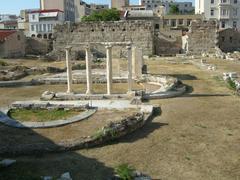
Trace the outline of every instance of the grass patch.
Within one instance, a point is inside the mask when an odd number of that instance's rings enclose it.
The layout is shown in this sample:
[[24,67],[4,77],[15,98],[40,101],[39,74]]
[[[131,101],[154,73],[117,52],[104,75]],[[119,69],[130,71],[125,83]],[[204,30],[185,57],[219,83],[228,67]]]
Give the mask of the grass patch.
[[230,79],[228,79],[227,82],[228,88],[232,90],[236,90],[237,89],[236,85],[234,81]]
[[8,66],[8,62],[7,64],[5,61],[0,60],[0,66]]
[[75,116],[79,114],[84,111],[71,110],[57,109],[48,110],[46,109],[13,109],[9,111],[8,115],[12,118],[18,120],[22,122],[27,122],[31,121],[32,122],[41,122],[52,121],[62,119],[67,119],[67,118]]
[[134,168],[127,164],[122,164],[120,165],[115,168],[115,173],[121,178],[119,179],[126,180],[133,180],[134,178],[133,179],[133,174],[135,170]]

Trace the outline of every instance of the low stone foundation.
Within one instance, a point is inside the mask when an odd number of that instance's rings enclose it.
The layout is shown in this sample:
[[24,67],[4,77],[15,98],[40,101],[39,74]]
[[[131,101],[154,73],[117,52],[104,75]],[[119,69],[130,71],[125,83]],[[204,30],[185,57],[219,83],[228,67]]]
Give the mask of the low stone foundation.
[[[154,106],[142,106],[140,112],[128,117],[126,117],[116,122],[112,122],[105,126],[99,131],[89,137],[76,137],[76,139],[59,142],[54,144],[46,143],[39,143],[23,145],[17,145],[13,147],[9,147],[5,146],[0,148],[0,155],[5,155],[9,156],[14,155],[29,155],[42,153],[53,152],[64,152],[66,151],[82,149],[95,147],[104,144],[108,142],[119,138],[131,133],[140,128],[149,120],[154,116]],[[155,107],[158,109],[160,107]]]

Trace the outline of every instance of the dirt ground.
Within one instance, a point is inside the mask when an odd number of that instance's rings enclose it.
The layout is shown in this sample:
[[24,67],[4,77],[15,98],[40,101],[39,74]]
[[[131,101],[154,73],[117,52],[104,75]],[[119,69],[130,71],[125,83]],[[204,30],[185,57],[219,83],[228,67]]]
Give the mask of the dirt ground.
[[[184,83],[188,85],[188,93],[180,97],[168,99],[151,101],[147,103],[160,105],[162,110],[162,114],[146,124],[143,128],[130,135],[108,145],[92,149],[56,154],[45,154],[40,157],[33,156],[29,157],[16,157],[17,164],[7,169],[2,170],[0,174],[0,179],[10,179],[14,176],[21,177],[26,175],[43,176],[49,175],[57,177],[64,172],[69,172],[74,180],[104,180],[112,174],[116,166],[122,163],[128,163],[143,172],[150,175],[153,179],[172,180],[239,180],[240,176],[240,98],[236,96],[222,83],[216,80],[212,72],[200,69],[195,66],[190,64],[179,63],[173,63],[170,61],[166,61],[162,60],[147,61],[148,67],[151,73],[158,74],[170,74],[181,79]],[[5,105],[9,100],[4,96],[11,96],[10,90],[1,90],[0,96]],[[226,66],[222,65],[227,70],[232,72],[231,67],[240,67],[237,63],[233,66],[226,62]],[[20,100],[34,95],[19,91],[19,93],[25,94],[23,98],[19,95]],[[67,135],[67,132],[63,131],[61,136]],[[40,89],[36,89],[36,94],[39,94]]]

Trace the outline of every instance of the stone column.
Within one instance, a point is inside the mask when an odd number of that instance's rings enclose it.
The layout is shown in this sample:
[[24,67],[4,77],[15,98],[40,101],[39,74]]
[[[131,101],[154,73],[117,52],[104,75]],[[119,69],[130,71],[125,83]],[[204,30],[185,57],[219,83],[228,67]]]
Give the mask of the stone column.
[[67,84],[68,86],[67,93],[72,93],[72,68],[70,56],[71,48],[73,47],[69,46],[68,46],[65,48],[66,52],[66,59],[67,75]]
[[140,77],[142,77],[142,69],[144,64],[143,57],[143,51],[141,47],[140,50],[139,48],[137,52],[138,58],[138,65],[137,69],[138,67],[138,72],[137,76]]
[[110,95],[111,95],[112,91],[112,46],[106,46],[106,58],[107,64],[106,62],[107,74],[107,94]]
[[132,89],[132,54],[131,49],[132,49],[131,45],[128,45],[127,48],[128,53],[127,51],[128,55],[128,93],[131,93]]
[[179,19],[176,19],[176,27],[178,27],[179,23]]
[[134,46],[132,46],[132,75],[135,79],[137,76],[137,68],[136,70],[137,66],[137,63],[138,59],[136,59],[136,54],[137,48]]
[[87,85],[87,89],[86,93],[87,95],[91,95],[92,93],[92,66],[91,68],[92,63],[92,59],[91,55],[90,48],[88,45],[85,49],[86,53],[86,58],[85,56],[86,60],[85,58],[86,62],[86,75]]
[[187,26],[187,19],[183,19],[183,26]]

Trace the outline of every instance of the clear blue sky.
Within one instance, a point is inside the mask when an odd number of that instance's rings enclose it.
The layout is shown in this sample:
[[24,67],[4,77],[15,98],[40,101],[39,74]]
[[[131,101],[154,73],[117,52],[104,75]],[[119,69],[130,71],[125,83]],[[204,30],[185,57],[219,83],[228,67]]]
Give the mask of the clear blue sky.
[[[2,1],[0,7],[0,14],[16,14],[18,15],[21,9],[28,9],[35,8],[39,8],[39,0],[0,0]],[[85,0],[86,2],[91,3],[99,3],[103,4],[106,3],[110,3],[110,0]],[[130,0],[132,4],[136,4],[140,1],[136,0]],[[194,2],[194,0],[178,0],[176,1],[182,2],[187,1]]]

